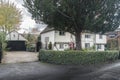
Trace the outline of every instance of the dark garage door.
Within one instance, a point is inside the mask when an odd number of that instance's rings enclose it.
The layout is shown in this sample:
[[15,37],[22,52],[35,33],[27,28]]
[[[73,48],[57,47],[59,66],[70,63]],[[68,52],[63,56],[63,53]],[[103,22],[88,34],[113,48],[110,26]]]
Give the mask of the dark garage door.
[[8,40],[7,45],[8,50],[13,51],[26,51],[26,48],[25,41],[9,41]]

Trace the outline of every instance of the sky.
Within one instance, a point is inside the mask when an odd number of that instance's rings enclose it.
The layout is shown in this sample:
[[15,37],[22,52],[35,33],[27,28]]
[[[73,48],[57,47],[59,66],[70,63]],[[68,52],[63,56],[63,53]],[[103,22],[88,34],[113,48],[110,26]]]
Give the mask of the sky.
[[40,24],[36,24],[35,22],[31,17],[31,15],[23,5],[24,4],[23,0],[8,0],[11,2],[15,4],[17,8],[21,10],[22,12],[22,18],[23,16],[22,21],[20,26],[21,30],[19,30],[20,33],[27,32],[31,31],[29,30],[35,27],[39,27],[40,31],[41,30],[47,25]]

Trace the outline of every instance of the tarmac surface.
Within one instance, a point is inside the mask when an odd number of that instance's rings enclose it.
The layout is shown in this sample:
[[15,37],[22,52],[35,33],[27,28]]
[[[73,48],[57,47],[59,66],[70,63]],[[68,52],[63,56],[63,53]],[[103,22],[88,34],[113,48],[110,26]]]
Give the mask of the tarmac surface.
[[120,80],[120,61],[115,61],[117,62],[107,64],[91,65],[87,66],[89,65],[83,65],[85,66],[81,65],[56,65],[44,63],[38,62],[22,63],[18,63],[4,64],[0,64],[0,80]]

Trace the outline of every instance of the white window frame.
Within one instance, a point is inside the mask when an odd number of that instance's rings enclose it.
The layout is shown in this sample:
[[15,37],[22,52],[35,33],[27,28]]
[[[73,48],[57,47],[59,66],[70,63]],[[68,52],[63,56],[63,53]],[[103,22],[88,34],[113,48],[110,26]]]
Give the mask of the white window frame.
[[90,43],[85,43],[85,47],[86,49],[90,48]]
[[64,49],[64,44],[62,42],[60,45],[59,43],[59,48],[62,49]]
[[102,49],[102,45],[100,44],[98,44],[97,47],[97,49]]
[[59,35],[61,36],[65,36],[65,32],[63,31],[59,31]]
[[49,42],[49,37],[45,37],[45,42]]
[[85,38],[91,38],[91,35],[87,34],[85,34]]

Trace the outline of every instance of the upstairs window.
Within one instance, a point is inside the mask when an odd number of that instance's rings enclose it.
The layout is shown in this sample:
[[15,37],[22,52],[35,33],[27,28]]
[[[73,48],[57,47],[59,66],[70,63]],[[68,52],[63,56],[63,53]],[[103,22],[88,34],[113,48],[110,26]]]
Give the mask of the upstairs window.
[[63,31],[59,31],[59,35],[64,36],[65,34],[65,32]]
[[49,37],[45,37],[45,42],[49,42]]
[[85,38],[90,38],[92,36],[90,35],[85,35]]

